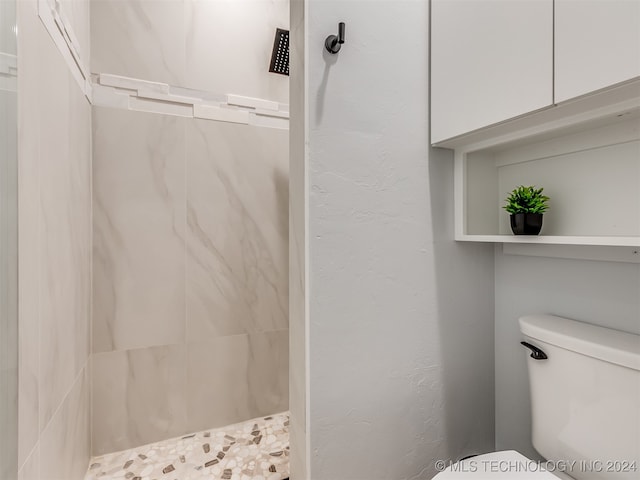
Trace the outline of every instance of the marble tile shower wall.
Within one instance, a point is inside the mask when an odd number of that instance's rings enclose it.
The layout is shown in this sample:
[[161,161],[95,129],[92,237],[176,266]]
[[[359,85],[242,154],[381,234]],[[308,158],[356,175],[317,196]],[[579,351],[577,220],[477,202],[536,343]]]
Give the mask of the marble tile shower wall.
[[[19,428],[18,437],[20,480],[81,479],[90,456],[90,416],[89,385],[91,286],[91,107],[73,78],[63,58],[38,17],[37,0],[21,0],[17,2],[18,40],[18,109],[19,113],[18,140],[19,162],[18,182],[19,200],[18,222],[19,238]],[[78,32],[83,51],[88,52],[89,1],[63,1],[61,7]]]
[[94,212],[93,454],[102,454],[288,409],[288,131],[106,108],[93,107]]
[[159,82],[221,94],[234,94],[288,103],[288,83],[285,77],[267,72],[276,27],[289,29],[289,0],[91,0],[91,72],[106,73]]

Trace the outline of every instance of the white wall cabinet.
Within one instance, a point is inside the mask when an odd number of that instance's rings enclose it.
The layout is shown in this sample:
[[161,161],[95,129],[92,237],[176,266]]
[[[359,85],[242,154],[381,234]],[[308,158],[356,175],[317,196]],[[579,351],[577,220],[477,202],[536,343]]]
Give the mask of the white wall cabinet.
[[577,98],[609,88],[616,88],[625,82],[635,84],[635,90],[625,90],[631,97],[640,95],[640,0],[526,0],[520,1],[498,0],[432,0],[431,105],[431,143],[440,146],[448,146],[452,139],[460,139],[492,126],[514,122],[539,110],[573,101]]
[[[497,242],[512,250],[526,248],[548,256],[550,248],[573,248],[572,253],[564,249],[558,256],[585,255],[583,247],[598,248],[603,258],[640,262],[640,63],[640,0],[432,0],[431,107],[431,141],[436,146],[455,149],[455,239],[460,241]],[[502,209],[506,195],[519,185],[538,185],[552,198],[540,236],[516,236],[511,233],[508,214]]]
[[521,0],[517,1],[499,0],[432,0],[431,51],[431,142],[435,143],[530,112],[552,105],[553,45],[553,0]]
[[555,0],[555,104],[640,76],[640,0]]

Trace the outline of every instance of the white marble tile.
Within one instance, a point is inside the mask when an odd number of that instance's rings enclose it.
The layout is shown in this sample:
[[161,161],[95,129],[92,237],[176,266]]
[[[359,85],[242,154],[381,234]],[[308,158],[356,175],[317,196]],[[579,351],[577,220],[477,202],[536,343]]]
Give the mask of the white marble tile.
[[108,87],[94,84],[92,88],[92,105],[98,107],[103,107],[118,108],[128,110],[129,108],[130,96],[128,91],[123,91],[112,87]]
[[48,81],[40,83],[38,92],[39,118],[40,213],[39,218],[39,277],[40,367],[39,371],[40,429],[44,429],[88,357],[89,348],[90,288],[91,197],[89,132],[88,127],[91,121],[90,108],[64,62],[45,32],[40,30],[39,54],[41,70],[40,78]]
[[137,90],[138,97],[151,100],[156,100],[164,102],[180,104],[192,106],[199,100],[191,97],[177,95],[174,93],[170,93],[158,92],[156,88],[146,88],[142,87]]
[[227,95],[227,102],[229,105],[233,105],[246,107],[258,109],[261,109],[278,112],[279,106],[278,102],[269,101],[260,98],[246,97],[237,95],[233,95],[229,94],[231,95]]
[[224,108],[216,106],[204,105],[194,105],[194,117],[204,119],[221,121],[233,123],[248,124],[249,122],[249,113],[244,110]]
[[42,480],[40,473],[40,455],[39,446],[36,446],[30,453],[30,454],[25,460],[20,467],[18,471],[18,480]]
[[107,73],[184,86],[185,45],[184,41],[183,0],[131,0],[126,2],[119,0],[91,0],[91,72],[96,73]]
[[174,103],[166,101],[161,101],[137,97],[131,97],[129,101],[129,105],[132,110],[153,113],[186,117],[193,117],[193,105],[188,105],[181,103]]
[[90,458],[90,429],[89,386],[88,371],[83,369],[50,422],[43,432],[40,441],[40,474],[42,479],[61,480],[82,479]]
[[274,129],[289,130],[289,122],[288,118],[279,118],[279,116],[271,116],[256,114],[250,114],[249,119],[249,124],[253,126]]
[[[186,433],[186,417],[187,413],[185,400],[186,384],[185,345],[172,345],[116,352],[98,353],[93,356],[93,389],[92,393],[93,411],[93,450],[95,454],[117,451],[172,437]],[[215,400],[215,396],[209,399],[209,409]]]
[[74,443],[70,442],[67,432],[62,440],[57,435],[74,421],[59,418],[70,410],[88,413],[88,397],[84,396],[71,407],[67,405],[77,388],[78,376],[89,355],[90,250],[91,222],[90,171],[90,107],[37,15],[36,0],[19,1],[20,82],[19,97],[20,121],[18,138],[20,155],[19,178],[20,352],[19,449],[20,477],[26,480],[39,479],[39,445],[44,441],[49,455],[53,444],[67,444],[67,449],[55,460],[54,471],[63,464],[70,465],[85,452],[88,458],[88,434]]
[[[256,115],[263,116],[279,118],[284,119],[289,119],[289,110],[280,110],[276,111],[257,108],[252,113]],[[288,106],[283,106],[283,108],[288,108]]]
[[12,2],[0,2],[0,53],[16,55],[17,51],[17,46],[16,37],[14,29],[16,16],[16,3],[20,2],[10,1]]
[[90,63],[90,6],[91,0],[59,0],[61,11],[69,21],[69,27],[72,31],[77,43],[76,48],[79,50],[81,63],[88,68]]
[[[49,34],[50,38],[63,58],[72,76],[86,96],[90,99],[91,93],[88,66],[84,64],[81,51],[80,42],[76,36],[69,17],[66,12],[62,7],[58,0],[38,0],[38,13],[39,17]],[[70,10],[69,6],[66,10]]]
[[290,361],[289,377],[291,421],[290,428],[290,443],[293,447],[290,462],[291,478],[308,478],[307,453],[310,447],[307,426],[307,378],[306,339],[308,335],[306,324],[307,314],[306,293],[306,227],[305,223],[306,207],[306,173],[305,94],[304,58],[305,34],[305,3],[301,0],[291,0],[290,99],[290,171],[289,194],[289,278],[290,285],[289,314],[289,327],[290,339],[289,343]]
[[187,344],[188,394],[188,430],[192,431],[221,426],[277,411],[282,411],[288,409],[288,329],[272,332],[249,335],[241,335],[218,338],[207,342],[191,343]]
[[[18,436],[18,424],[17,420],[18,402],[18,375],[17,368],[0,368],[0,392],[2,400],[0,407],[0,444],[0,478],[3,480],[15,480],[18,467],[17,459],[18,453],[18,446],[16,440]],[[7,346],[6,344],[3,346],[6,351]],[[7,354],[4,350],[3,354]]]
[[218,95],[203,91],[171,86],[167,84],[108,74],[99,74],[92,84],[92,105],[140,111],[233,123],[248,124],[262,127],[282,129],[289,129],[289,105],[256,98],[242,97],[234,95]]
[[94,107],[94,137],[94,307],[93,352],[100,352],[178,343],[184,340],[185,291],[184,239],[185,221],[185,143],[184,120],[176,117]]
[[19,428],[19,447],[18,462],[21,466],[38,441],[39,433],[39,409],[38,380],[39,358],[39,269],[38,265],[39,233],[39,214],[40,194],[38,158],[39,152],[39,108],[37,95],[32,94],[39,89],[40,77],[40,62],[38,56],[38,29],[42,28],[38,19],[36,0],[17,2],[20,34],[18,41],[21,54],[18,60],[18,66],[20,73],[19,105],[20,111],[18,131],[19,159],[18,183],[19,201],[18,225],[19,233],[18,261],[19,265]]
[[219,336],[284,329],[288,327],[288,134],[282,131],[201,120],[195,120],[187,124],[187,336],[190,342]]
[[262,98],[288,103],[288,77],[268,72],[276,28],[288,29],[289,20],[289,0],[244,0],[228,1],[206,0],[185,0],[186,60],[186,86],[207,91]]
[[131,90],[135,92],[127,92],[132,93],[136,92],[140,89],[150,90],[157,93],[170,94],[170,87],[167,83],[156,82],[105,73],[101,73],[97,76],[99,85],[115,87],[122,89]]

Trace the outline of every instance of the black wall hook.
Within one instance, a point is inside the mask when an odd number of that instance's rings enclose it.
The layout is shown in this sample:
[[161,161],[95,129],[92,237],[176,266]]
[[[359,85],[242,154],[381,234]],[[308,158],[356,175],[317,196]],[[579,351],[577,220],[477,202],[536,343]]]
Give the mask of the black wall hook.
[[345,23],[341,21],[338,25],[338,35],[330,35],[326,38],[325,43],[325,47],[327,51],[333,54],[336,54],[340,51],[341,47],[345,40]]

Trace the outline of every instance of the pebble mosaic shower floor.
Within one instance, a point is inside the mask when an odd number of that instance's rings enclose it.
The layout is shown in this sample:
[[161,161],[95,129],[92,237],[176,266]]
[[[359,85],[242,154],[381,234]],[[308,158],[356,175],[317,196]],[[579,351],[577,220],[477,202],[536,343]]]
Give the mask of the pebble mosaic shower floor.
[[204,431],[139,447],[125,451],[103,455],[92,459],[85,480],[219,480],[283,480],[289,478],[289,437],[288,433],[289,419],[288,412],[215,429]]

